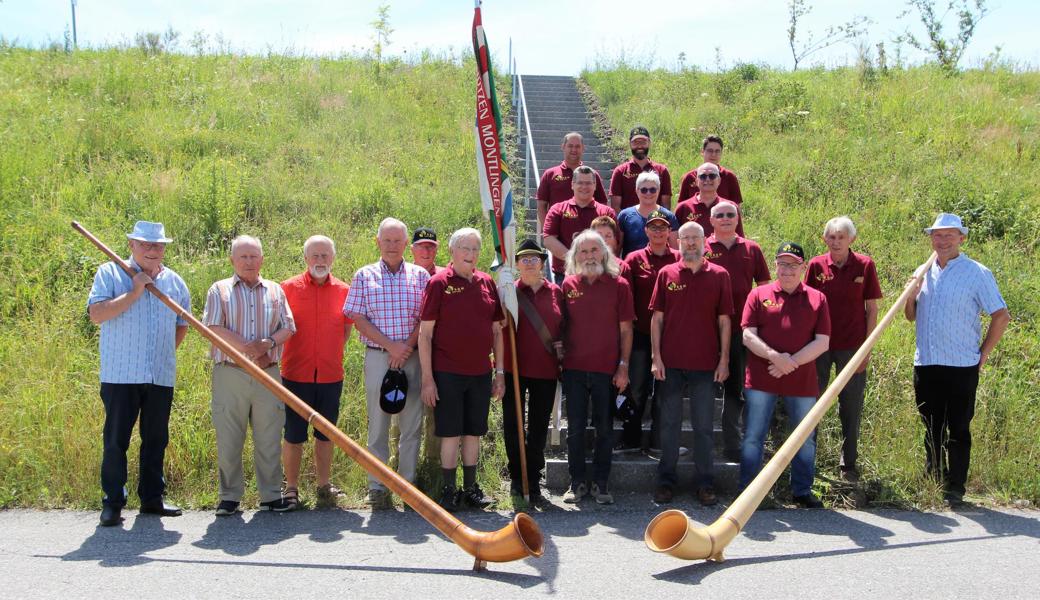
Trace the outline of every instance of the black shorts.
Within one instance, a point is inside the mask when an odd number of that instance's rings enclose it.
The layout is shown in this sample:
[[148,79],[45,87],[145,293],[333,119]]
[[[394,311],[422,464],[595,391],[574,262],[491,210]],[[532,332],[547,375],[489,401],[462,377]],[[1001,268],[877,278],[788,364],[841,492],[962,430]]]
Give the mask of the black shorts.
[[[305,383],[288,380],[283,378],[282,383],[287,389],[314,409],[322,416],[335,425],[338,419],[340,400],[343,385],[342,381],[331,383]],[[286,409],[284,436],[286,443],[299,444],[307,442],[308,424],[306,420],[291,409]],[[315,428],[313,437],[318,440],[329,441],[327,437]]]
[[441,372],[433,372],[439,400],[434,408],[435,435],[439,437],[482,436],[488,432],[488,419],[492,384],[490,372],[480,375],[472,376]]

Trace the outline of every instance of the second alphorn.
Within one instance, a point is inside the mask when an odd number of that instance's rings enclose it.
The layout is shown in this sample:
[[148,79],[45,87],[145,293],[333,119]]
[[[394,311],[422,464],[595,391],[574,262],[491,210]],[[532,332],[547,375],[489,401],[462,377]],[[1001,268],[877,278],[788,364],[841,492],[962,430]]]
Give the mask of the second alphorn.
[[707,527],[700,527],[679,510],[667,510],[657,515],[647,526],[644,536],[645,543],[650,550],[689,560],[705,559],[722,562],[724,550],[742,529],[800,448],[809,437],[830,408],[861,362],[865,359],[884,331],[891,323],[925,273],[930,269],[937,256],[934,252],[925,263],[919,267],[900,295],[851,359],[772,458],[727,509],[719,519]]
[[[517,513],[509,524],[497,531],[484,532],[471,529],[378,459],[306,404],[236,349],[214,333],[200,321],[150,283],[147,289],[243,369],[267,388],[291,409],[324,434],[349,456],[396,494],[438,530],[475,558],[474,570],[482,570],[488,562],[507,562],[528,557],[540,557],[543,553],[543,534],[533,519],[525,513]],[[136,272],[120,257],[74,220],[72,227],[90,241],[132,278]]]

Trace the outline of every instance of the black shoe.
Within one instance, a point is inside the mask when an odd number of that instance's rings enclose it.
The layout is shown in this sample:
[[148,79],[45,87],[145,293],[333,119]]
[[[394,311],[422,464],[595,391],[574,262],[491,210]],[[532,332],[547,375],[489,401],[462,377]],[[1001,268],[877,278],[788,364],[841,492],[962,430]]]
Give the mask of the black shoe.
[[294,503],[282,497],[278,498],[279,499],[259,503],[259,510],[263,511],[284,512],[292,511],[296,506]]
[[824,508],[823,502],[810,492],[807,494],[793,497],[794,502],[803,508],[814,509],[820,509]]
[[661,485],[656,488],[653,499],[656,504],[666,504],[672,502],[673,496],[673,491],[671,487],[666,485]]
[[142,504],[139,511],[142,514],[153,514],[165,517],[176,517],[182,515],[182,510],[178,507],[174,505],[166,503],[161,497],[160,499]]
[[449,512],[455,512],[458,508],[458,498],[459,494],[455,487],[446,485],[442,488],[441,495],[438,503],[441,507]]
[[858,483],[860,480],[860,474],[855,467],[840,467],[840,478],[844,481],[850,483]]
[[700,504],[703,506],[712,506],[716,505],[718,501],[717,496],[712,486],[709,485],[701,487],[696,491],[696,495]]
[[239,512],[239,501],[221,500],[218,505],[215,512],[215,516],[230,516]]
[[641,451],[641,446],[638,444],[631,444],[621,439],[614,447],[612,451],[615,454],[620,454],[635,453]]
[[101,512],[100,519],[100,525],[102,526],[109,527],[119,525],[123,520],[121,516],[121,507],[116,505],[105,504]]
[[464,503],[470,507],[478,509],[484,509],[491,505],[493,501],[485,496],[484,492],[480,489],[478,485],[474,484],[472,488],[465,489],[462,493],[462,499]]
[[943,501],[945,505],[951,508],[955,508],[963,506],[965,502],[961,493],[952,491],[948,491],[944,493]]

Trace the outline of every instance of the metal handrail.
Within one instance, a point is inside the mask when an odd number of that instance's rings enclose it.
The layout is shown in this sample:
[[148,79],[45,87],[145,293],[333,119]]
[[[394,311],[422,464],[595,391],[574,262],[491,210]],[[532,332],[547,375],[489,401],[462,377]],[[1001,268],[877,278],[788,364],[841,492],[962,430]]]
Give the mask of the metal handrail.
[[[527,153],[525,167],[525,191],[526,199],[529,203],[531,196],[532,180],[537,184],[541,177],[541,173],[538,168],[536,152],[528,114],[526,100],[522,78],[516,66],[515,57],[511,62],[513,77],[517,80],[513,90],[514,99],[519,99],[519,110],[517,110],[517,125],[518,131],[523,126],[527,141]],[[555,446],[560,444],[560,428],[562,413],[562,390],[559,382],[556,387],[555,397],[551,417],[549,443]],[[535,235],[539,245],[544,246],[541,229],[535,216],[536,229]],[[546,277],[552,282],[551,260],[545,263]]]

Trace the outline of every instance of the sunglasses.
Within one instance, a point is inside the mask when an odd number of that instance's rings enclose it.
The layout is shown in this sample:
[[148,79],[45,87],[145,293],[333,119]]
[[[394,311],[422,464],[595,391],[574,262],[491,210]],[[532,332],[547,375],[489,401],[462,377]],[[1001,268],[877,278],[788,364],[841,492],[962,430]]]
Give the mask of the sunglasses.
[[719,212],[714,215],[715,218],[723,219],[728,218],[734,218],[737,216],[735,212]]
[[519,258],[518,262],[522,264],[532,265],[541,262],[541,257],[536,255],[524,255]]
[[665,225],[648,225],[646,228],[650,231],[654,232],[658,232],[658,233],[667,231],[671,228]]
[[659,189],[655,187],[641,187],[640,189],[639,187],[639,192],[645,194],[649,194],[656,193]]
[[714,180],[720,176],[716,173],[710,172],[706,173],[698,174],[698,179],[703,180]]

